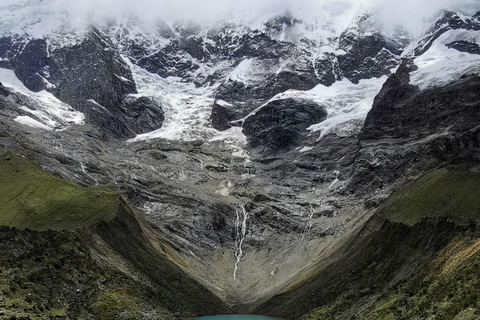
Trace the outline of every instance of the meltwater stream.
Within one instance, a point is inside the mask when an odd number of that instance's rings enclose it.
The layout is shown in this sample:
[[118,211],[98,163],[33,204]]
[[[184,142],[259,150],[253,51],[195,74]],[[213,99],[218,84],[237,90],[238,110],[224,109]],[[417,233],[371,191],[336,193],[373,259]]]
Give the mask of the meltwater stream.
[[235,257],[236,259],[234,267],[233,278],[234,283],[235,281],[239,262],[240,262],[243,255],[243,248],[242,248],[245,238],[247,229],[247,225],[248,213],[243,205],[240,205],[241,211],[237,209],[236,211],[235,230]]

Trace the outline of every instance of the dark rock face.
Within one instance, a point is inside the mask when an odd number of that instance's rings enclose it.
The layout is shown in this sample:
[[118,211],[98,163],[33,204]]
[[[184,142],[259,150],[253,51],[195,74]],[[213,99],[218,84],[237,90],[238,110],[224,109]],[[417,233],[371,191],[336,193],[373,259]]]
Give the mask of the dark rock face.
[[321,58],[315,60],[314,66],[316,71],[316,75],[318,79],[318,82],[326,86],[330,86],[337,81],[341,79],[342,72],[340,68],[339,62],[337,58],[334,54],[326,54]]
[[354,83],[358,83],[359,80],[375,77],[379,77],[390,74],[389,70],[398,64],[398,57],[396,57],[403,49],[399,43],[396,44],[392,43],[388,44],[384,37],[379,32],[371,16],[366,15],[359,18],[353,26],[342,33],[340,37],[339,48],[347,53],[338,56],[339,65],[345,77]]
[[16,75],[26,87],[33,91],[40,91],[46,88],[48,83],[46,79],[49,75],[48,74],[49,55],[47,48],[47,42],[43,39],[28,39],[20,38],[4,37],[0,39],[0,56],[3,60],[0,66],[14,70]]
[[[18,78],[32,91],[49,90],[61,100],[69,104],[76,109],[85,113],[87,122],[96,125],[100,135],[104,139],[119,138],[131,138],[137,134],[158,129],[162,125],[164,117],[162,109],[154,100],[144,97],[137,99],[127,98],[127,94],[136,93],[136,86],[129,68],[120,56],[117,50],[108,39],[96,29],[88,34],[82,42],[74,46],[58,48],[50,52],[45,39],[34,39],[24,43],[18,43],[8,38],[3,38],[0,42],[0,54],[10,58],[8,66],[14,70]],[[16,47],[21,46],[21,51]]]
[[[129,52],[137,65],[152,73],[155,73],[165,78],[171,76],[186,78],[189,78],[189,74],[199,68],[199,65],[193,60],[188,58],[188,54],[182,51],[177,40],[172,40],[170,44],[153,54],[147,51],[143,48],[138,48],[137,50]],[[136,47],[133,45],[128,48],[132,49]]]
[[257,30],[249,31],[239,35],[235,35],[236,27],[235,25],[223,27],[218,33],[211,34],[213,39],[219,48],[218,53],[222,56],[239,59],[249,58],[270,59],[274,59],[279,57],[289,48],[294,48],[293,44],[287,43],[281,43],[273,39],[266,34]]
[[162,108],[156,101],[151,98],[146,97],[136,98],[127,97],[121,104],[109,110],[92,100],[87,100],[83,110],[86,116],[86,121],[95,125],[101,129],[100,133],[103,138],[108,140],[112,138],[121,137],[131,138],[138,134],[152,131],[161,127],[164,120],[164,114]]
[[13,61],[15,73],[19,79],[23,82],[26,87],[35,92],[40,91],[46,88],[47,82],[44,76],[48,76],[48,66],[49,60],[46,41],[43,39],[34,39],[26,44],[21,51],[15,58],[14,63]]
[[4,36],[0,38],[0,59],[0,66],[4,68],[13,68],[13,60],[18,53],[20,52],[24,45],[24,39],[20,38],[13,39],[12,37],[8,36]]
[[268,31],[274,33],[279,33],[296,25],[300,23],[302,23],[302,21],[294,17],[289,13],[285,13],[285,14],[275,17],[266,22],[265,25],[266,26]]
[[123,107],[126,114],[126,118],[130,121],[127,125],[134,133],[146,133],[157,129],[162,126],[164,119],[164,114],[162,109],[158,103],[154,99],[146,97],[134,98],[127,97],[124,101]]
[[2,95],[6,97],[8,97],[10,94],[10,92],[3,86],[1,82],[0,83],[0,95]]
[[305,137],[307,133],[306,130],[310,125],[324,121],[327,115],[324,107],[312,102],[297,101],[293,99],[287,99],[283,100],[277,100],[269,103],[254,114],[246,119],[243,125],[243,132],[248,137],[250,147],[257,149],[262,153],[267,155],[286,151],[298,145]]
[[213,127],[219,131],[223,131],[228,129],[232,127],[230,121],[240,117],[236,109],[233,105],[220,104],[217,102],[215,102],[212,108],[212,113],[210,119]]
[[50,65],[50,71],[51,81],[56,87],[56,95],[61,99],[80,109],[87,99],[92,99],[107,109],[113,108],[122,101],[125,95],[132,93],[136,93],[136,87],[132,77],[131,71],[110,43],[103,37],[94,31],[88,35],[82,43],[75,46],[58,49],[52,53],[53,57]]
[[393,118],[401,118],[390,116],[393,114],[398,114],[399,110],[399,104],[409,98],[419,91],[417,88],[409,84],[409,71],[415,67],[409,61],[405,60],[402,65],[395,74],[391,75],[387,80],[379,93],[375,98],[371,109],[365,121],[362,137],[371,136],[381,137],[385,135],[385,131],[379,132],[373,132],[372,127],[378,128],[380,130],[390,129],[389,135],[398,135],[402,128],[400,120],[397,124]]
[[466,41],[454,41],[454,42],[447,44],[447,47],[455,49],[461,52],[466,52],[472,54],[480,54],[480,46],[476,43],[474,43]]
[[442,88],[429,89],[415,94],[415,88],[398,81],[398,75],[392,75],[376,99],[370,112],[367,117],[361,139],[370,139],[378,137],[387,137],[400,138],[413,137],[420,138],[448,128],[449,132],[461,133],[476,127],[478,117],[480,113],[480,77],[469,77]]
[[408,83],[408,69],[415,67],[405,62],[396,73],[389,78],[374,101],[372,109],[369,113],[359,140],[361,146],[355,165],[355,173],[351,181],[351,190],[360,193],[390,185],[403,177],[408,176],[407,172],[413,175],[446,161],[477,161],[480,154],[480,139],[477,119],[480,115],[480,79],[475,76],[467,77],[447,86],[420,91]]

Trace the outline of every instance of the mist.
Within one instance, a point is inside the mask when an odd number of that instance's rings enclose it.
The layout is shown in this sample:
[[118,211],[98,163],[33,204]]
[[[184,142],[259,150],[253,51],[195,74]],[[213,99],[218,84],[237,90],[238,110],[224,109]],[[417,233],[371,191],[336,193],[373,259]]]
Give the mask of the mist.
[[241,0],[99,0],[1,0],[0,7],[7,5],[41,2],[46,10],[57,12],[68,12],[70,17],[88,16],[90,20],[95,22],[114,18],[119,15],[131,14],[145,21],[153,21],[161,19],[170,25],[179,20],[191,20],[201,23],[213,23],[219,20],[228,18],[238,20],[257,20],[288,11],[293,13],[296,17],[307,21],[316,17],[326,15],[334,19],[344,19],[346,24],[361,10],[371,12],[375,14],[386,30],[400,25],[414,36],[419,36],[443,10],[455,10],[470,14],[480,11],[480,0]]

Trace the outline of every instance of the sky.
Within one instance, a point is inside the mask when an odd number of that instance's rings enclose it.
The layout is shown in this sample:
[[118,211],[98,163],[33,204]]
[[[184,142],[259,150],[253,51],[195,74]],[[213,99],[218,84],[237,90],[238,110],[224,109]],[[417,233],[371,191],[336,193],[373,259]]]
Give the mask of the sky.
[[235,19],[252,20],[289,10],[305,20],[318,15],[327,15],[334,18],[347,19],[352,17],[360,10],[366,10],[374,12],[385,28],[390,28],[396,25],[400,25],[407,29],[412,35],[417,35],[424,31],[425,26],[432,22],[443,9],[463,10],[472,13],[480,10],[480,0],[75,0],[0,0],[0,8],[6,8],[10,5],[19,5],[30,2],[41,2],[48,12],[55,11],[70,12],[72,17],[84,15],[88,15],[94,20],[109,18],[127,12],[138,16],[147,21],[152,21],[159,18],[170,24],[177,20],[184,19],[194,20],[198,22],[212,22],[222,18],[231,17]]

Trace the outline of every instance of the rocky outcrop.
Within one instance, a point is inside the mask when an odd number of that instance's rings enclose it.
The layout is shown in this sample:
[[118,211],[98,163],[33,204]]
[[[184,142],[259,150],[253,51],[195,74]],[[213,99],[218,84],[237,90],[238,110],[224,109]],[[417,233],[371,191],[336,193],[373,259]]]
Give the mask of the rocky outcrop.
[[474,43],[466,41],[455,41],[450,43],[449,44],[448,42],[447,47],[455,49],[461,52],[465,52],[471,54],[480,54],[480,46],[476,43]]
[[0,94],[6,97],[7,97],[11,94],[10,93],[0,82]]
[[[480,30],[480,12],[471,17],[461,17],[456,13],[451,11],[447,11],[442,15],[430,29],[426,32],[426,36],[420,41],[418,46],[414,52],[416,56],[419,56],[426,52],[439,37],[446,32],[450,30],[456,30],[460,29],[469,30]],[[452,44],[455,48],[457,45]]]
[[408,83],[408,61],[397,72],[389,78],[376,98],[372,108],[367,117],[359,142],[362,147],[356,161],[355,174],[351,182],[351,190],[357,192],[390,185],[407,174],[414,175],[418,172],[445,161],[476,161],[479,155],[478,124],[475,119],[480,111],[479,78],[475,76],[467,77],[442,88],[435,88],[419,91]]
[[306,129],[311,125],[325,120],[327,113],[323,107],[313,102],[305,101],[297,101],[293,99],[287,99],[283,100],[277,100],[270,102],[257,111],[252,115],[246,118],[243,124],[243,131],[249,140],[249,146],[264,155],[270,155],[285,152],[299,145],[308,133]]
[[160,128],[163,122],[163,111],[160,105],[152,99],[145,97],[137,99],[126,97],[130,94],[136,93],[136,87],[130,69],[111,42],[97,29],[88,34],[82,42],[72,46],[61,47],[53,49],[49,48],[45,39],[25,39],[17,42],[10,38],[5,38],[1,41],[6,45],[3,54],[7,62],[7,67],[12,68],[19,79],[32,91],[46,90],[51,92],[61,100],[69,104],[76,109],[85,113],[87,121],[97,127],[99,134],[103,139],[120,138],[132,138],[138,133],[150,131]]
[[339,48],[346,53],[338,55],[338,62],[344,76],[355,84],[361,79],[366,79],[390,74],[390,69],[398,65],[398,56],[402,51],[405,45],[401,43],[388,43],[384,36],[380,32],[377,23],[371,15],[367,14],[357,18],[353,25],[341,34],[339,41]]

